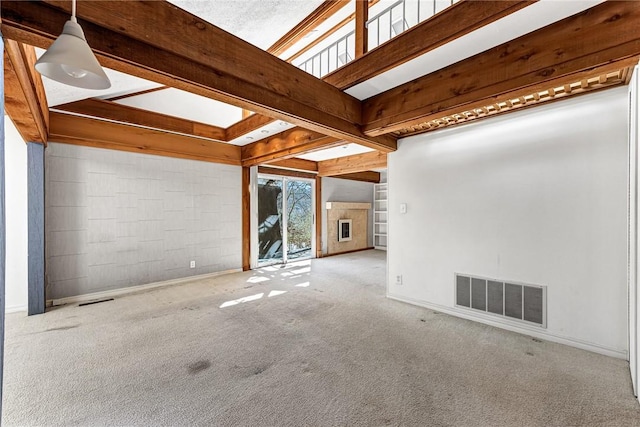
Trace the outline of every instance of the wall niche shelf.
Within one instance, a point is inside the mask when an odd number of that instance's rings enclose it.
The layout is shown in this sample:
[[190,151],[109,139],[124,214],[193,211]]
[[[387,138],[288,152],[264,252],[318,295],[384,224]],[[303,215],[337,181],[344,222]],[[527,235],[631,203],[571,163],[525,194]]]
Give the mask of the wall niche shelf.
[[387,193],[388,183],[381,183],[379,184],[374,184],[374,214],[373,227],[374,245],[375,249],[383,250],[387,250],[387,229],[388,195]]

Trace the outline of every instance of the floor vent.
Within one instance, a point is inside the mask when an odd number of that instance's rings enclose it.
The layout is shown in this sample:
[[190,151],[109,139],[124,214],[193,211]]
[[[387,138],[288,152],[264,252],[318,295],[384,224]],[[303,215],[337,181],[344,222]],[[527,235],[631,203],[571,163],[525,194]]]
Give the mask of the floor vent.
[[524,284],[459,274],[455,274],[455,283],[456,306],[486,313],[493,316],[499,316],[505,319],[515,320],[546,328],[546,286]]

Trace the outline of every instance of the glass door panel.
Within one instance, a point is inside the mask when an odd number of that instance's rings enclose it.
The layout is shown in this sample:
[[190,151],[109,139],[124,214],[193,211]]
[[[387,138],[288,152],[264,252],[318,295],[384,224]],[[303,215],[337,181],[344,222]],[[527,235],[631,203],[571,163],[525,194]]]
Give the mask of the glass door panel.
[[282,263],[285,261],[284,254],[284,242],[283,238],[284,234],[282,217],[283,213],[283,180],[281,179],[258,177],[258,239],[259,243],[258,256],[258,262],[259,266],[270,264]]
[[286,192],[286,215],[287,223],[286,231],[286,260],[306,258],[312,257],[312,244],[314,227],[313,196],[312,182],[285,178]]

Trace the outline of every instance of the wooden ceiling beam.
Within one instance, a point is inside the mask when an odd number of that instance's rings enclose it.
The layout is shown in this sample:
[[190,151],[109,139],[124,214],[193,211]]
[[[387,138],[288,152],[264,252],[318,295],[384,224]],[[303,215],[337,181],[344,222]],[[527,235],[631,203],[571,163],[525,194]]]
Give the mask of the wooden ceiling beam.
[[272,54],[278,56],[299,41],[313,30],[332,16],[338,11],[348,4],[351,0],[326,0],[307,17],[273,44],[267,51]]
[[[256,47],[166,2],[136,0],[124,3],[119,1],[84,2],[78,12],[78,19],[91,46],[104,66],[126,73],[191,92],[276,118],[337,138],[385,151],[396,150],[396,139],[390,136],[368,137],[361,132],[361,103],[357,99]],[[4,0],[0,3],[3,37],[45,48],[57,37],[69,15],[70,3],[48,0],[32,2]]]
[[5,109],[25,142],[34,142],[46,144],[49,131],[49,113],[45,91],[40,74],[35,71],[34,66],[36,59],[35,49],[31,46],[25,45],[12,40],[5,40],[4,68],[5,102]]
[[294,157],[301,154],[342,145],[344,145],[345,141],[316,132],[297,127],[266,138],[262,140],[246,145],[242,147],[242,165],[246,167],[262,164]]
[[318,163],[314,161],[298,158],[290,158],[271,162],[270,161],[269,166],[290,169],[312,172],[318,172]]
[[144,95],[146,94],[164,90],[169,89],[169,86],[160,86],[154,88],[137,91],[132,92],[107,98],[104,100],[112,101],[116,101],[128,98]]
[[[427,117],[425,122],[401,130],[395,133],[400,137],[404,137],[479,120],[524,109],[531,108],[544,104],[561,101],[567,98],[628,84],[626,77],[638,62],[638,58],[631,58],[553,80],[531,87],[520,89],[483,100],[478,100],[465,106],[466,110],[454,110],[446,111]],[[582,86],[582,82],[587,82],[586,88]]]
[[[278,175],[282,175],[307,178],[320,177],[314,173],[317,173],[317,162],[300,159],[288,159],[268,164],[268,167],[264,166],[259,166],[258,172],[263,173],[268,173]],[[380,173],[373,171],[365,171],[361,172],[349,173],[330,177],[363,182],[378,183],[380,182]],[[298,167],[300,164],[290,162],[290,160],[308,162],[307,169]]]
[[54,142],[141,153],[235,165],[240,165],[240,147],[229,144],[155,130],[91,118],[81,117],[63,113],[51,112],[50,117],[50,130],[49,141]]
[[374,169],[387,168],[387,154],[375,151],[361,154],[354,155],[333,159],[318,162],[318,174],[321,176],[335,176],[368,171]]
[[375,183],[380,183],[380,173],[375,171],[362,171],[364,172],[359,172],[332,176],[333,178],[353,180],[355,181]]
[[538,0],[499,0],[477,1],[462,0],[454,4],[442,12],[409,29],[377,48],[370,51],[360,58],[349,63],[323,78],[323,80],[341,89],[345,89],[367,80],[456,39],[506,16],[536,2]]
[[258,166],[258,173],[262,174],[266,174],[284,176],[292,177],[296,178],[315,179],[317,175],[314,173],[305,172],[301,171],[276,168],[263,166]]
[[226,128],[226,140],[230,141],[243,136],[264,126],[275,121],[276,119],[259,114],[253,114]]
[[94,98],[74,102],[53,107],[56,110],[61,110],[78,114],[112,120],[119,122],[148,127],[165,131],[206,138],[218,141],[226,141],[226,132],[224,128],[214,126],[153,112],[112,102]]
[[[435,72],[365,100],[363,105],[364,131],[372,136],[401,130],[424,122],[435,115],[441,116],[467,110],[477,104],[490,105],[502,100],[507,93],[510,98],[520,93],[529,94],[550,84],[583,72],[590,72],[618,61],[635,61],[640,52],[640,2],[620,1],[608,1],[568,18]],[[613,68],[622,66],[614,63]]]

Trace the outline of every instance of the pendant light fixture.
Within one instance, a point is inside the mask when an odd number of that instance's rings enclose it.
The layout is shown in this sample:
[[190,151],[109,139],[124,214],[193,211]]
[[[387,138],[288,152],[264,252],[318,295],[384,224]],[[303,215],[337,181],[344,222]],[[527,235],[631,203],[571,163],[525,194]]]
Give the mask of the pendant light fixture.
[[89,89],[107,89],[111,87],[111,83],[87,43],[82,29],[76,20],[76,0],[72,0],[72,17],[65,23],[62,33],[36,63],[35,68],[39,73],[51,79],[67,85]]

